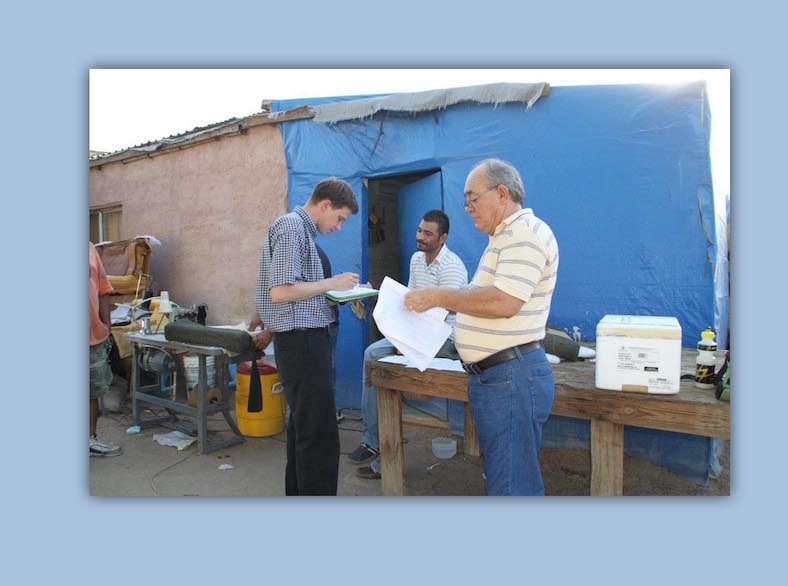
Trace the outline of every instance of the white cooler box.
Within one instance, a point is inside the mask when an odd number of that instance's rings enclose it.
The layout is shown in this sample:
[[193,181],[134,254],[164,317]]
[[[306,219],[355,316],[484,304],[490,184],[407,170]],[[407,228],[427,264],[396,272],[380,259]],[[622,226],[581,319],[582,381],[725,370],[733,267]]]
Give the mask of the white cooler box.
[[674,394],[680,391],[681,359],[681,327],[676,317],[648,316],[605,315],[596,327],[596,363],[595,384],[597,388],[660,394]]

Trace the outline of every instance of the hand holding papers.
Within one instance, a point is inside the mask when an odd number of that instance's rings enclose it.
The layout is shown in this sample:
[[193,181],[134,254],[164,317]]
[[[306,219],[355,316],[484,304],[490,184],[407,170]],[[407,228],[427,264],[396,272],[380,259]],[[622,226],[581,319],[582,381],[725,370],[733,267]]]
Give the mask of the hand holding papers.
[[444,321],[449,311],[442,308],[432,308],[422,313],[411,311],[405,308],[404,296],[410,289],[386,276],[379,290],[379,295],[373,316],[380,331],[420,372],[426,369],[451,333],[451,327]]
[[339,303],[376,295],[378,294],[378,290],[358,285],[355,285],[352,289],[344,290],[345,291],[331,290],[326,293],[326,297],[331,300]]

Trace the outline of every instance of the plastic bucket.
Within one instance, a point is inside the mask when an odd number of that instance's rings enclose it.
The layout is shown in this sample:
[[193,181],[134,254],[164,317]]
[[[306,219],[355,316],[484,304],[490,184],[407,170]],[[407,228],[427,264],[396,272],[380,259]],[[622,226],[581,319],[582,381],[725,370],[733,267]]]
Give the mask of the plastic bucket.
[[258,412],[249,412],[248,407],[252,362],[246,362],[238,364],[236,374],[236,418],[238,427],[243,435],[253,437],[265,437],[281,433],[285,427],[286,402],[284,392],[275,368],[258,360],[257,364],[262,391],[262,410]]
[[[184,372],[188,390],[191,391],[199,382],[199,356],[184,356],[183,359]],[[207,356],[206,361],[207,387],[211,388],[215,386],[215,356]]]

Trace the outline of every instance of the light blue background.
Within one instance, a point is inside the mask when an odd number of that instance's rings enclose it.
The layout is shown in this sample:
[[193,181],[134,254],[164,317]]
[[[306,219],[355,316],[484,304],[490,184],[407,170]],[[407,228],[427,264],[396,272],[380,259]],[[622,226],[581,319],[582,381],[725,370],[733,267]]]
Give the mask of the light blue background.
[[[282,5],[223,2],[209,12],[194,2],[142,2],[127,4],[12,5],[5,10],[3,37],[4,187],[3,235],[6,270],[3,291],[5,332],[3,440],[3,573],[6,583],[169,584],[338,582],[476,584],[597,581],[617,584],[762,583],[782,564],[785,469],[779,443],[786,393],[781,370],[783,340],[785,188],[779,174],[783,167],[785,127],[782,20],[756,11],[751,15],[726,10],[711,1],[701,8],[673,0],[644,6],[616,2],[558,3],[511,9],[508,3],[441,7],[406,1],[374,8],[368,3]],[[444,498],[300,500],[270,499],[90,499],[84,437],[86,424],[86,295],[88,70],[92,67],[185,67],[215,67],[723,67],[732,69],[732,343],[735,352],[731,497],[509,500]],[[361,525],[367,517],[380,527],[370,535]],[[239,562],[247,559],[260,559],[259,569]],[[213,565],[202,552],[217,554]],[[295,550],[313,552],[304,560]]]

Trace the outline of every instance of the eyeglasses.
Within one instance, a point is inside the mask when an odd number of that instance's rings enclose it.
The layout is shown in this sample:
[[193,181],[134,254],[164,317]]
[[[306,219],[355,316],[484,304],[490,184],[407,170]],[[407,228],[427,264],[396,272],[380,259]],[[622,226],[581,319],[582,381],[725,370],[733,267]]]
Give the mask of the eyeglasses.
[[474,198],[466,200],[462,202],[463,208],[466,210],[471,209],[475,209],[476,204],[482,196],[483,196],[487,193],[495,189],[497,189],[498,185],[489,188],[485,191]]

